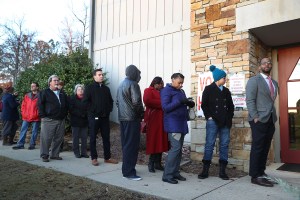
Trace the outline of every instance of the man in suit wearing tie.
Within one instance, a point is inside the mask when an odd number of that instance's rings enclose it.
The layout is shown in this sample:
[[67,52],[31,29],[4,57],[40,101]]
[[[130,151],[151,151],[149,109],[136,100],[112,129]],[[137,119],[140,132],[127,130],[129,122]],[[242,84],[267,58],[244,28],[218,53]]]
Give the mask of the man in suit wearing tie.
[[250,165],[249,174],[251,177],[251,183],[263,186],[269,187],[273,187],[273,183],[265,173],[266,165],[268,154],[270,148],[273,135],[275,131],[275,123],[277,120],[276,110],[275,109],[274,102],[276,98],[278,89],[278,83],[271,78],[270,73],[272,69],[272,64],[269,58],[263,58],[260,63],[259,69],[260,73],[255,76],[250,78],[246,86],[246,102],[248,110],[248,120],[251,128],[252,134],[252,143],[250,157]]

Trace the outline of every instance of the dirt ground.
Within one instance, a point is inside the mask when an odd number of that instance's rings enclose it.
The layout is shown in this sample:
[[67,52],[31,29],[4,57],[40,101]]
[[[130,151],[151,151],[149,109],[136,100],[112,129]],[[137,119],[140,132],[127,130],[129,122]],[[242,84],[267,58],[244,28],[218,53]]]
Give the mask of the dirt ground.
[[[3,157],[0,156],[0,200],[20,199],[24,200],[41,199],[61,199],[65,200],[78,199],[92,200],[101,199],[147,199],[151,200],[156,198],[151,196],[132,192],[113,186],[96,182],[88,179],[58,172],[19,161],[14,160]],[[119,125],[115,123],[111,123],[111,148],[112,158],[122,161],[122,153],[121,146]],[[198,174],[201,170],[202,166],[200,162],[190,160],[190,150],[188,146],[184,146],[183,151],[183,160],[185,164],[180,167],[183,172]],[[145,153],[145,136],[142,135],[138,160],[138,164],[147,165],[148,163],[148,157]],[[233,169],[228,169],[227,172],[230,178],[239,177],[247,175],[244,172]],[[66,133],[63,151],[71,151],[71,135]],[[102,139],[100,133],[97,142],[97,149],[99,157],[103,157]],[[212,165],[210,169],[210,176],[218,176],[218,165]],[[163,161],[166,156],[166,152],[163,155]]]

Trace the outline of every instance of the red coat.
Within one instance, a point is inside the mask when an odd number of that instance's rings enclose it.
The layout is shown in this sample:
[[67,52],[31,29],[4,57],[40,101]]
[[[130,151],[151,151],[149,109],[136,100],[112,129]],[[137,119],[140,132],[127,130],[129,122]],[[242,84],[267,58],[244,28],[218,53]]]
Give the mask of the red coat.
[[168,151],[168,139],[167,134],[164,130],[163,121],[163,111],[161,105],[160,92],[153,87],[149,87],[144,90],[144,93],[143,100],[146,107],[145,116],[144,114],[144,119],[147,124],[146,143],[146,154],[149,154],[160,153]]
[[25,121],[31,122],[34,121],[40,121],[40,119],[38,113],[38,104],[37,106],[38,100],[38,94],[37,94],[33,97],[32,93],[30,92],[25,95],[22,103],[21,108],[22,119]]

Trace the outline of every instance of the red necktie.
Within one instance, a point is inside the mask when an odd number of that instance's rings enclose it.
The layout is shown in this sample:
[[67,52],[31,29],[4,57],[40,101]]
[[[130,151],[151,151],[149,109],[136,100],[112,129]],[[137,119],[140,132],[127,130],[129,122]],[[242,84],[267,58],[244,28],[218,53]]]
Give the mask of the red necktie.
[[270,92],[272,99],[274,99],[274,87],[270,76],[267,77],[269,82],[269,86]]

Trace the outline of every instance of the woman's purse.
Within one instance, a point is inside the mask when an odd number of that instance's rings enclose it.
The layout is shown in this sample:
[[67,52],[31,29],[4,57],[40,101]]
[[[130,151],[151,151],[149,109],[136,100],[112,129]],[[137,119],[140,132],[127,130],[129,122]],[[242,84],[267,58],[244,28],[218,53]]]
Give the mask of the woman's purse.
[[187,110],[188,114],[187,117],[187,121],[190,121],[195,119],[196,118],[196,114],[194,109],[192,108],[188,108]]

